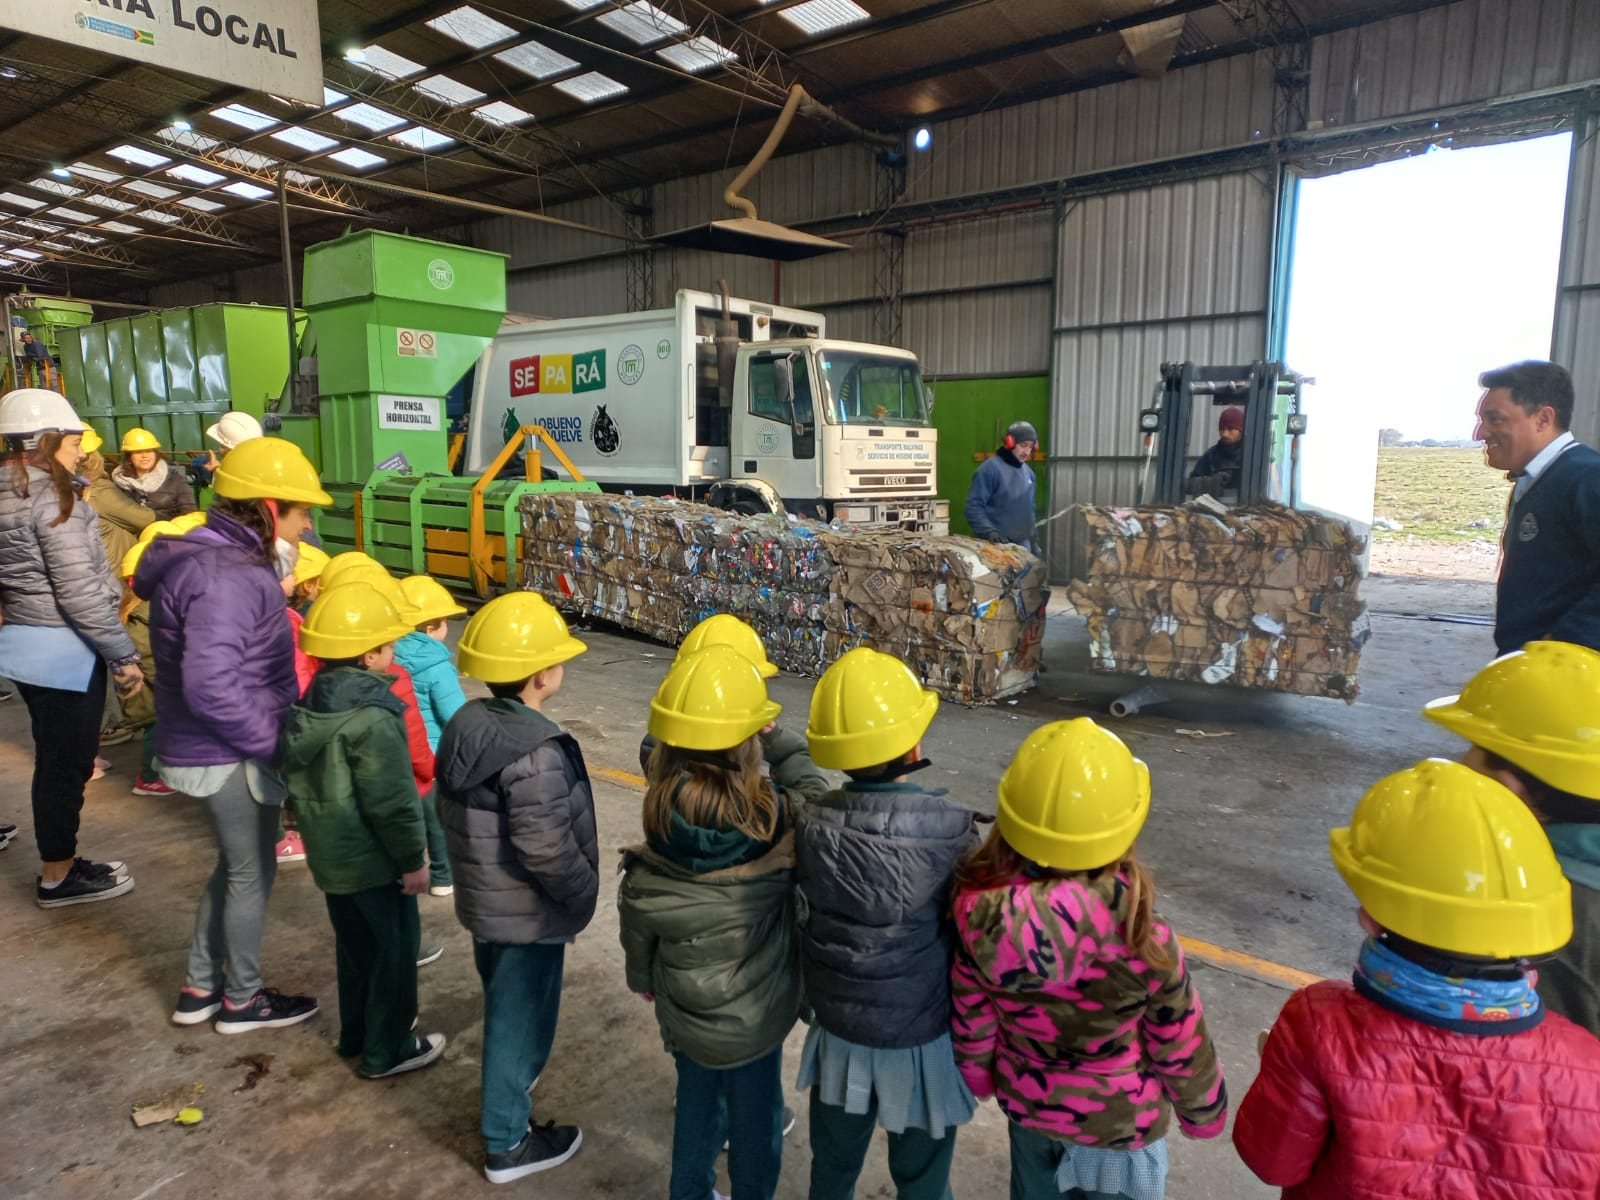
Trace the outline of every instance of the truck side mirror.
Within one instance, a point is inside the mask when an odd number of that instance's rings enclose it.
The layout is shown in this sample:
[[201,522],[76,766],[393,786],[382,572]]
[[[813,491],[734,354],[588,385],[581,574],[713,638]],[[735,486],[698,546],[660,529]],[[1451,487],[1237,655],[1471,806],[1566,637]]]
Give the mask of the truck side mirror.
[[737,324],[732,321],[718,321],[714,339],[718,377],[719,404],[726,409],[732,405],[738,353],[740,342]]
[[925,412],[930,419],[933,414],[935,405],[935,388],[930,384],[924,384],[923,388],[925,404]]
[[794,375],[792,358],[786,356],[773,359],[775,398],[779,406],[786,409],[792,409],[794,397]]

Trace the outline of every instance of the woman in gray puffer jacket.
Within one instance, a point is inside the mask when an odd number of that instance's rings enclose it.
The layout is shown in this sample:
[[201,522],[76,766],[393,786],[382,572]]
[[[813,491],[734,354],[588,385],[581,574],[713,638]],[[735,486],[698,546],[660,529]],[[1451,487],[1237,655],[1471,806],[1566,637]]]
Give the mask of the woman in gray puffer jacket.
[[977,844],[974,812],[910,781],[908,775],[926,765],[920,746],[940,702],[901,661],[877,651],[859,647],[826,671],[814,691],[807,737],[816,763],[847,772],[850,782],[801,811],[796,827],[796,878],[801,900],[801,962],[807,997],[817,1017],[804,1046],[798,1087],[811,1090],[812,1200],[850,1200],[875,1126],[888,1133],[890,1171],[902,1200],[947,1200],[956,1129],[975,1112],[976,1102],[957,1069],[950,1036],[953,930],[948,916],[951,884],[957,866]]
[[35,744],[31,807],[42,865],[37,887],[37,904],[51,908],[113,898],[132,890],[133,881],[120,861],[102,865],[77,856],[77,836],[85,786],[93,771],[109,670],[121,691],[131,694],[143,685],[138,651],[118,618],[120,590],[107,561],[94,511],[80,498],[72,472],[81,456],[81,436],[86,427],[60,395],[43,389],[18,389],[0,399],[0,589],[0,658],[29,708]]

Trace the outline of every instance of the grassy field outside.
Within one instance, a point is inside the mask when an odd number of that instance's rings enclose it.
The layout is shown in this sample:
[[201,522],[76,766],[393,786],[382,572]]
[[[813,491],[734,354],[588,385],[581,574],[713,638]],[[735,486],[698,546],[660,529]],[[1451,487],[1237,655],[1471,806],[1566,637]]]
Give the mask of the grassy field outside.
[[1373,529],[1374,541],[1418,540],[1439,542],[1498,541],[1510,486],[1504,475],[1485,466],[1481,450],[1474,449],[1392,447],[1379,449],[1374,515],[1400,524],[1400,531]]

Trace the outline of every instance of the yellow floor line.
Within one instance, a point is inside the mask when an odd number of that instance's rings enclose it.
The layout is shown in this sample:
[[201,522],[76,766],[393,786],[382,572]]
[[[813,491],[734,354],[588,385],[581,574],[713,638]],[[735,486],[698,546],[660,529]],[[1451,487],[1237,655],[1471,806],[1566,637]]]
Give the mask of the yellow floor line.
[[[1216,968],[1242,974],[1268,984],[1296,989],[1318,982],[1322,977],[1245,953],[1184,936],[1181,943],[1190,957]],[[646,789],[646,779],[634,773],[605,767],[590,767],[590,775],[610,783],[642,794]]]

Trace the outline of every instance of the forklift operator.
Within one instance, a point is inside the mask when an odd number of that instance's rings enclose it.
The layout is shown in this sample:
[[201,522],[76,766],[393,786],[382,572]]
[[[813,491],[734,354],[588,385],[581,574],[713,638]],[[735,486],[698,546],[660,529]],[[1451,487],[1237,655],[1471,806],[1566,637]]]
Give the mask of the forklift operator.
[[1243,455],[1242,444],[1245,419],[1244,409],[1229,406],[1223,410],[1218,419],[1218,441],[1199,458],[1189,477],[1187,491],[1191,496],[1206,493],[1219,497],[1226,492],[1235,492],[1239,489]]

